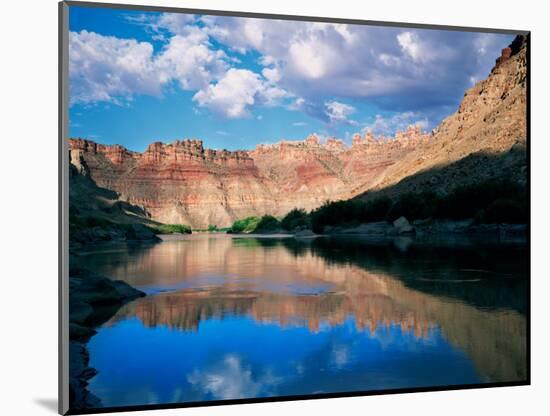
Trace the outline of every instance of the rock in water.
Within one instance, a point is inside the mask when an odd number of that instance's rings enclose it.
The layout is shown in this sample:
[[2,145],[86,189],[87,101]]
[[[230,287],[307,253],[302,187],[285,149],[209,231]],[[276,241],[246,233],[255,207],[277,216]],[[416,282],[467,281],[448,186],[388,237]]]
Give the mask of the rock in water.
[[404,217],[400,217],[393,222],[393,225],[398,234],[401,234],[412,233],[416,230],[411,226],[408,220]]
[[298,231],[294,234],[295,238],[313,238],[317,236],[318,235],[308,229],[304,229],[306,230],[302,230]]

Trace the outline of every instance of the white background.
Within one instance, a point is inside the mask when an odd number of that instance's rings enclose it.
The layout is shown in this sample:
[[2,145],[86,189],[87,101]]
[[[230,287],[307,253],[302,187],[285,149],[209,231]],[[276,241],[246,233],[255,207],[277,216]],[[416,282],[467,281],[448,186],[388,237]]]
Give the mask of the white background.
[[[0,225],[1,292],[0,415],[54,415],[57,396],[57,37],[57,0],[13,0],[3,2],[0,23],[0,131]],[[549,225],[549,175],[550,139],[547,126],[550,116],[548,79],[550,75],[549,50],[550,41],[548,15],[544,1],[465,0],[453,1],[398,0],[374,1],[342,0],[325,1],[317,0],[265,0],[261,2],[241,0],[164,0],[160,1],[128,0],[144,4],[259,12],[467,26],[532,30],[532,222],[532,387],[521,387],[338,399],[157,411],[146,414],[170,415],[183,414],[191,416],[215,415],[242,416],[261,415],[343,414],[472,415],[494,414],[499,415],[548,414],[550,406],[550,384],[548,320],[549,312],[550,276],[547,269]]]

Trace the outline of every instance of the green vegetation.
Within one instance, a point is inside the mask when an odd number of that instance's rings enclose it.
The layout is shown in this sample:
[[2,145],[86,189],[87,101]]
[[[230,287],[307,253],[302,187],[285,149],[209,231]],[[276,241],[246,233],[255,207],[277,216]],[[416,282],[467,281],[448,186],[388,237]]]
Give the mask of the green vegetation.
[[392,200],[386,197],[379,197],[367,202],[360,200],[353,200],[330,202],[328,201],[320,207],[312,211],[309,215],[312,230],[317,233],[323,232],[324,226],[355,226],[361,223],[380,221],[385,221],[392,206]]
[[255,216],[247,217],[247,218],[235,221],[229,231],[231,233],[250,233],[259,232],[263,233],[274,232],[280,229],[281,225],[278,219],[270,215],[265,215],[261,217]]
[[270,232],[274,232],[281,229],[281,224],[279,220],[273,216],[269,215],[265,215],[261,217],[261,218],[254,231],[255,232],[263,232],[261,233]]
[[96,228],[106,229],[116,227],[116,224],[104,218],[98,216],[86,215],[78,215],[78,211],[74,209],[70,209],[69,217],[69,221],[70,229],[72,232],[90,228]]
[[82,214],[75,208],[71,208],[69,216],[70,236],[72,242],[81,242],[88,243],[102,241],[108,241],[113,239],[122,238],[129,240],[156,240],[155,236],[156,232],[152,228],[151,224],[145,224],[138,222],[116,222],[99,215]]
[[406,193],[392,199],[386,196],[372,196],[366,200],[355,199],[344,201],[325,202],[322,206],[308,213],[302,209],[293,209],[280,221],[275,217],[268,215],[261,217],[255,216],[236,221],[231,228],[230,233],[272,232],[280,229],[291,231],[303,228],[308,228],[317,233],[322,233],[325,226],[353,227],[363,223],[386,221],[391,222],[404,215],[408,220],[425,219],[460,220],[473,218],[477,224],[506,223],[515,224],[526,223],[528,219],[527,200],[527,192],[526,188],[506,180],[500,180],[462,186],[445,195],[429,191]]
[[508,199],[498,199],[491,203],[486,210],[480,211],[476,217],[476,221],[484,223],[526,223],[528,215],[526,204],[520,201]]
[[105,230],[119,230],[131,235],[135,232],[136,228],[145,227],[155,234],[171,234],[175,233],[190,234],[192,229],[189,226],[180,224],[163,224],[151,222],[147,224],[123,222],[115,222],[100,216],[90,215],[79,215],[71,210],[69,217],[70,231],[74,232],[93,228]]
[[219,227],[216,225],[208,225],[208,227],[206,228],[192,228],[192,232],[207,232],[211,233],[222,232],[226,232],[230,231],[231,227]]
[[236,233],[250,233],[254,231],[260,221],[260,217],[255,216],[251,216],[244,219],[238,220],[234,222],[229,232]]
[[499,181],[488,181],[475,186],[465,186],[458,188],[440,201],[437,207],[436,217],[441,218],[458,219],[475,217],[480,223],[526,223],[528,218],[528,209],[527,189],[515,183],[505,180]]
[[191,227],[187,225],[181,224],[149,224],[148,226],[154,233],[159,234],[191,234],[192,232]]
[[457,220],[473,218],[478,224],[503,223],[526,223],[528,219],[527,200],[527,191],[524,187],[506,180],[490,181],[458,187],[445,196],[429,191],[403,194],[393,200],[387,197],[374,197],[366,201],[358,200],[327,202],[322,206],[310,213],[311,227],[314,232],[321,232],[325,226],[352,226],[362,223],[378,221],[393,221],[402,216],[410,220],[430,218],[438,219]]
[[303,209],[296,209],[296,208],[292,210],[282,219],[280,224],[282,228],[286,230],[291,231],[297,228],[310,228],[310,221],[308,213]]

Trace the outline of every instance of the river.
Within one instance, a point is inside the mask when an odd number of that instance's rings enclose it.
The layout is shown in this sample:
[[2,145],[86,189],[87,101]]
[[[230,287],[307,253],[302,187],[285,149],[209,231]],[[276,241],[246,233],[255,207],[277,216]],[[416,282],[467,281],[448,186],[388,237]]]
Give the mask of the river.
[[526,325],[528,274],[528,257],[525,243],[472,242],[464,239],[424,242],[404,238],[378,241],[358,237],[303,239],[199,234],[151,245],[112,244],[90,248],[78,257],[78,265],[127,282],[149,295],[125,306],[89,341],[90,365],[99,372],[90,382],[89,390],[101,399],[104,406],[160,404],[214,400],[442,386],[482,383],[523,381],[526,377]]

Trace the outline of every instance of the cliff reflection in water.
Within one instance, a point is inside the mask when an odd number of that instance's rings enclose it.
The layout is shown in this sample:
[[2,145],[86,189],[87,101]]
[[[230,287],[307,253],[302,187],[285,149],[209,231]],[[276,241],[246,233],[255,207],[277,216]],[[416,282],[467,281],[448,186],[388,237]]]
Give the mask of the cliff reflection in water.
[[203,321],[245,316],[261,323],[274,323],[283,328],[306,327],[314,334],[324,325],[334,326],[343,325],[351,318],[357,330],[373,333],[382,328],[398,327],[420,339],[427,339],[432,329],[438,329],[446,340],[469,357],[483,381],[518,381],[526,378],[526,284],[527,256],[524,246],[482,245],[456,243],[421,244],[408,241],[376,242],[359,239],[337,239],[323,238],[301,243],[293,239],[268,239],[195,236],[183,241],[165,242],[151,247],[113,246],[111,250],[88,254],[81,259],[82,264],[153,294],[125,306],[106,326],[112,326],[136,316],[147,328],[166,327],[176,330],[198,331]]

